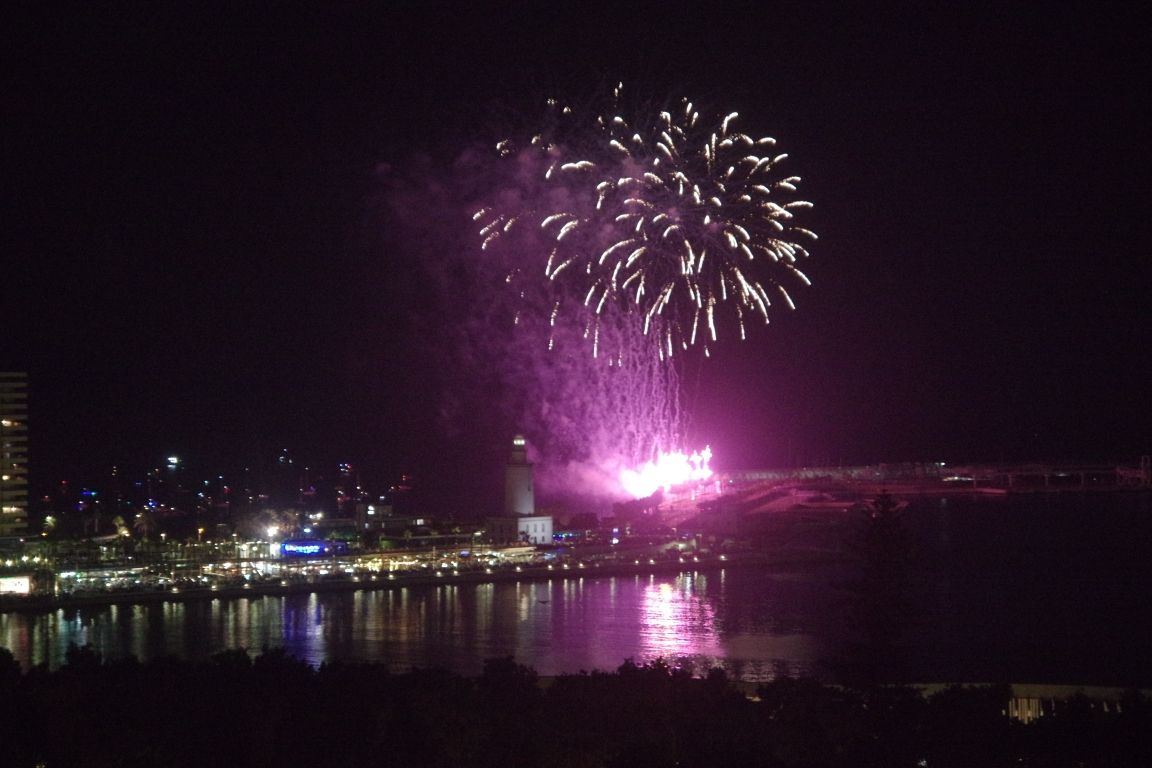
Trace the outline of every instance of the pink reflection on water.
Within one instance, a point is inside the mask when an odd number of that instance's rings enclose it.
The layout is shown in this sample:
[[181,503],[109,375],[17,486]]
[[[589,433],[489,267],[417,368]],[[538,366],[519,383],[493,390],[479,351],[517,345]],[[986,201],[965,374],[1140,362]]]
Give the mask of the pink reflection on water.
[[651,582],[644,587],[640,603],[640,637],[644,650],[642,656],[647,658],[662,657],[669,659],[684,657],[714,657],[722,654],[716,631],[716,619],[713,606],[696,592],[693,576],[683,576],[672,582]]

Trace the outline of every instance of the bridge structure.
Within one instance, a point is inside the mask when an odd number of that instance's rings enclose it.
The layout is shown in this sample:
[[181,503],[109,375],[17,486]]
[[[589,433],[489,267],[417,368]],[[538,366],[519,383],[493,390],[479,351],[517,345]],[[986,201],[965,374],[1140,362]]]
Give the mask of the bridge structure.
[[726,482],[741,484],[774,483],[830,483],[858,489],[869,486],[886,487],[895,492],[931,492],[950,489],[998,492],[1073,491],[1135,488],[1152,489],[1152,457],[1145,455],[1135,464],[1087,464],[1056,462],[946,464],[942,462],[920,463],[904,463],[728,472],[724,473]]
[[1152,488],[1152,463],[1149,456],[1142,456],[1138,466],[1049,463],[1033,463],[1013,465],[974,465],[965,468],[964,477],[972,477],[972,486],[980,488],[996,488],[1012,491],[1035,491],[1084,490],[1118,488]]

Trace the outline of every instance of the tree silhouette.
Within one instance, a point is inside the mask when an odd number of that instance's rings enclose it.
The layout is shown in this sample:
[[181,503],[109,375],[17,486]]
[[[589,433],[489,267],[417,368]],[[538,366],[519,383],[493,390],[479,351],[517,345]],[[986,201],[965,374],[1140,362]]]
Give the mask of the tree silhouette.
[[847,682],[864,685],[892,681],[898,654],[898,646],[912,617],[911,604],[908,598],[912,545],[903,521],[903,505],[886,491],[882,491],[875,499],[861,508],[860,520],[849,545],[857,574],[851,585],[852,597],[852,617],[856,635],[847,673],[851,678]]

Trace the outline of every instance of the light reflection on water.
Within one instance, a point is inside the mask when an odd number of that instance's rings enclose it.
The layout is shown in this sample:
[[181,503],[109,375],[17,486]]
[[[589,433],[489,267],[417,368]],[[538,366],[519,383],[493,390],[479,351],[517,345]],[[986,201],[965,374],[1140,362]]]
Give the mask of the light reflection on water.
[[[41,614],[0,614],[0,646],[8,647],[23,664],[61,664],[69,643],[89,644],[106,657],[154,658],[169,654],[200,660],[224,649],[278,647],[315,665],[327,660],[373,661],[398,670],[437,666],[468,674],[479,672],[485,659],[508,655],[546,675],[592,669],[613,670],[629,657],[640,663],[659,658],[698,670],[721,664],[743,679],[826,672],[823,660],[841,653],[852,611],[841,585],[846,576],[829,569],[782,571],[728,567],[721,571],[674,576],[576,577],[549,582],[416,586],[371,591],[67,609]],[[1145,543],[1152,539],[1152,492],[916,499],[904,517],[916,547],[911,597],[919,610],[906,628],[910,679],[985,681],[1010,677],[1039,682],[1119,685],[1152,684],[1145,667],[1152,626],[1152,563]]]
[[420,586],[352,592],[63,609],[41,615],[0,614],[0,646],[8,647],[22,663],[60,665],[69,643],[88,644],[109,659],[132,655],[145,660],[170,654],[199,660],[225,649],[278,647],[315,665],[327,660],[373,661],[397,670],[436,666],[474,675],[486,659],[510,655],[545,675],[596,669],[613,670],[628,658],[640,663],[660,658],[700,670],[721,664],[751,680],[782,670],[811,673],[825,643],[807,632],[776,633],[778,622],[757,612],[775,606],[773,594],[782,584],[763,574],[738,575],[740,597],[728,594],[730,577],[723,573],[601,578],[580,577],[546,582]]

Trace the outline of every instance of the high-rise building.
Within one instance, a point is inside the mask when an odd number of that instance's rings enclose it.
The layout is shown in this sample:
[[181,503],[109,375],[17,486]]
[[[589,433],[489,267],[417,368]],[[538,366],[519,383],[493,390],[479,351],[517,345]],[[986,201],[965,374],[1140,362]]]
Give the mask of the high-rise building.
[[27,533],[28,494],[27,400],[27,374],[23,372],[0,372],[0,537]]

